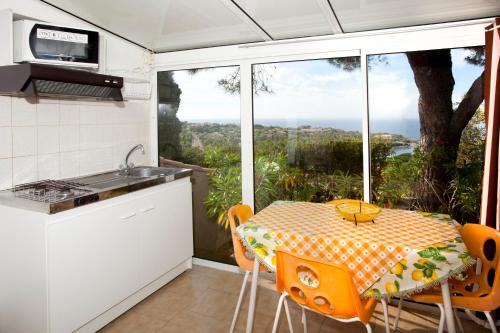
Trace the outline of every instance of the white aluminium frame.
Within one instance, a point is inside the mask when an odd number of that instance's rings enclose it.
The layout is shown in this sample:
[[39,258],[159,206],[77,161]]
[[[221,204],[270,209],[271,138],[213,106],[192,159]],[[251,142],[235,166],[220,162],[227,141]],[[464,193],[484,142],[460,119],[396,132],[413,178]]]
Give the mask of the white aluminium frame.
[[243,202],[253,207],[254,203],[253,146],[253,118],[252,65],[264,63],[355,56],[361,56],[361,89],[365,92],[362,96],[363,120],[363,165],[364,197],[367,202],[371,199],[369,128],[368,77],[367,57],[372,54],[395,53],[411,51],[484,45],[484,27],[491,23],[491,19],[477,20],[408,28],[383,30],[364,33],[344,34],[317,38],[313,37],[280,41],[209,48],[156,54],[153,76],[153,90],[151,108],[151,163],[157,164],[158,147],[157,138],[157,106],[156,75],[158,71],[165,71],[226,66],[240,66],[241,80],[240,105],[242,176],[242,194]]

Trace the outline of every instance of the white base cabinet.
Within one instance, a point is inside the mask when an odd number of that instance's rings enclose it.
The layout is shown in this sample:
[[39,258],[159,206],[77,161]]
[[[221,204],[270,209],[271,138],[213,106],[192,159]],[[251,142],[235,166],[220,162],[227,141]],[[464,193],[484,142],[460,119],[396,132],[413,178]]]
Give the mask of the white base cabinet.
[[[67,333],[77,331],[91,331],[99,328],[135,304],[189,267],[193,251],[191,185],[188,177],[54,215],[37,214],[26,218],[36,224],[36,215],[44,227],[38,228],[44,253],[45,262],[39,263],[33,275],[38,288],[47,288],[34,294],[30,305],[16,317],[0,315],[0,332],[18,333],[33,332]],[[9,224],[8,231],[15,231],[15,220],[9,223],[2,218],[0,232],[3,224]],[[23,235],[19,233],[17,246],[23,247]],[[3,304],[0,286],[0,314],[7,303]],[[29,272],[11,272],[12,277],[31,273]],[[26,280],[23,276],[18,287],[22,288]],[[19,215],[21,211],[8,213]],[[5,251],[0,243],[0,251]],[[20,303],[15,308],[23,308]],[[21,316],[29,320],[23,322]],[[38,259],[29,258],[32,262]],[[12,297],[7,299],[16,302]]]

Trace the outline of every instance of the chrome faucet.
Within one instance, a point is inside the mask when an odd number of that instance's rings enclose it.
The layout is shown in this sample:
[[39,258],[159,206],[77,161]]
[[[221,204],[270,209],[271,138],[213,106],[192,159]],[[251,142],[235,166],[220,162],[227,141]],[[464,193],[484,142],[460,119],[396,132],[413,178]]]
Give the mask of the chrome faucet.
[[128,174],[129,170],[133,168],[134,168],[134,164],[131,162],[129,162],[129,159],[132,154],[133,153],[137,150],[140,150],[144,156],[145,152],[145,150],[143,145],[141,144],[139,144],[135,146],[127,153],[125,160],[125,163],[121,165],[120,164],[120,169],[126,174]]

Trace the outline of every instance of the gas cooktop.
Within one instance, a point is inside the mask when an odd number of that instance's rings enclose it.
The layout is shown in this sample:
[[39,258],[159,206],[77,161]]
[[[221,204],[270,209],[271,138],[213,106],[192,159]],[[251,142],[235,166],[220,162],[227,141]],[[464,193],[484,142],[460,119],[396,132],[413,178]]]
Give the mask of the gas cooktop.
[[93,192],[90,188],[86,188],[87,184],[69,181],[55,180],[42,180],[44,181],[39,181],[15,186],[13,189],[14,195],[21,198],[48,203],[56,203],[79,197],[88,193]]

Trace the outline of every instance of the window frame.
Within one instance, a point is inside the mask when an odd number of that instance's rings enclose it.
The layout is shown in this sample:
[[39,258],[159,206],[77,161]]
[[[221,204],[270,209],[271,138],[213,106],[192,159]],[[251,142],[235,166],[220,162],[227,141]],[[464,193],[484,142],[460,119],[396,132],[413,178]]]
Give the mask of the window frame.
[[492,21],[488,19],[483,19],[432,25],[337,35],[322,37],[301,38],[280,41],[217,47],[175,52],[156,54],[152,73],[153,89],[151,108],[151,148],[152,164],[158,164],[157,120],[157,72],[162,71],[229,66],[240,66],[241,79],[240,94],[241,157],[242,169],[242,197],[244,203],[254,206],[253,136],[253,110],[252,65],[262,63],[307,60],[345,56],[361,56],[362,103],[363,121],[363,169],[364,197],[367,202],[371,200],[371,163],[369,133],[368,74],[367,57],[371,55],[448,48],[456,48],[485,44],[484,28]]

